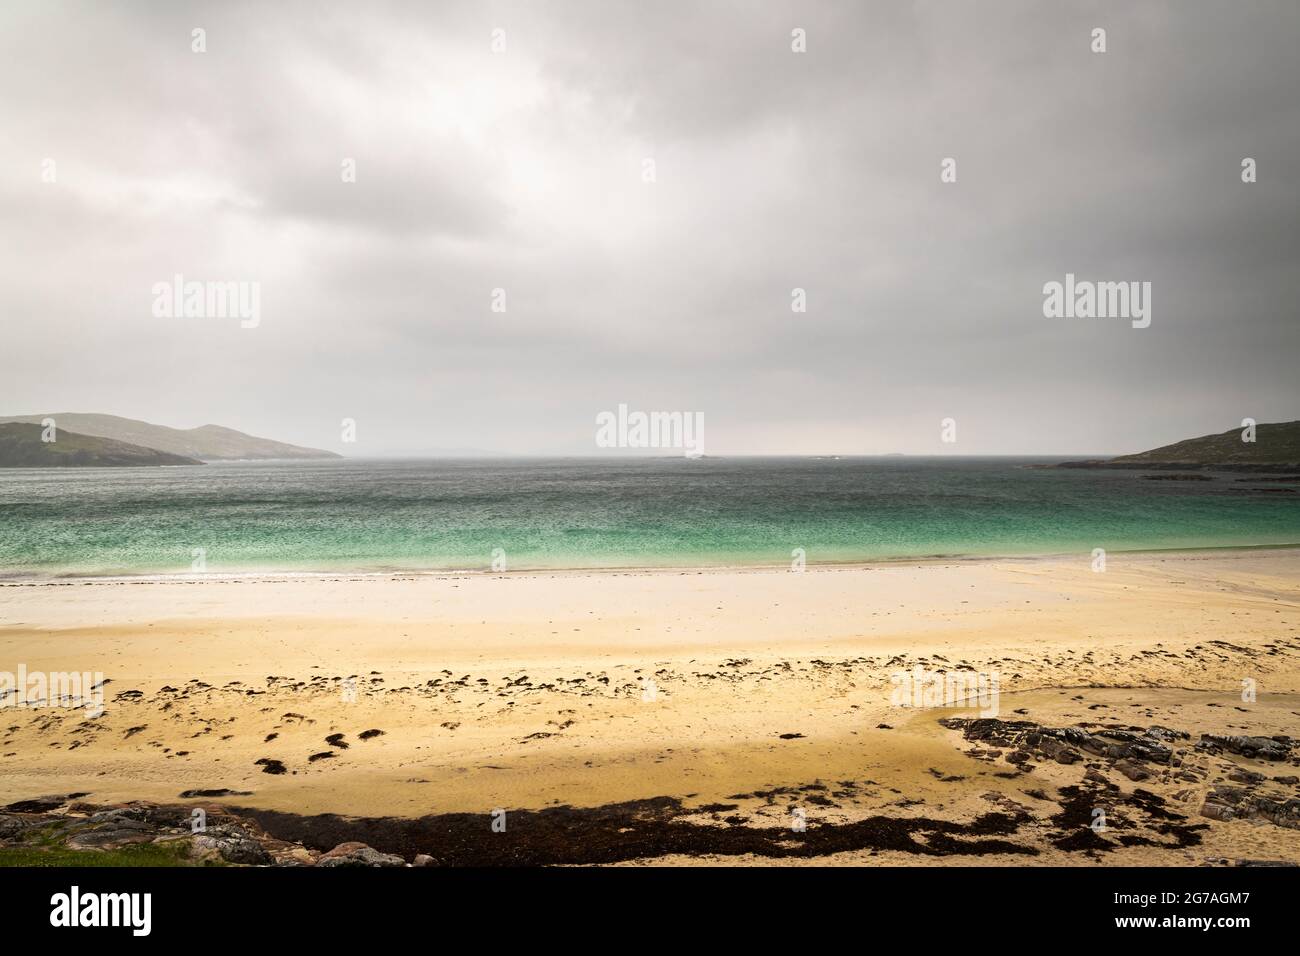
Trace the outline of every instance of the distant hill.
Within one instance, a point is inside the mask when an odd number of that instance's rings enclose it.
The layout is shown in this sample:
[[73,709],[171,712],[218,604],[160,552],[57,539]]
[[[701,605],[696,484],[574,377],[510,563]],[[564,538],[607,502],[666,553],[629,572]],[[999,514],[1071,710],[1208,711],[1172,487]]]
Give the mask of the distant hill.
[[214,425],[206,425],[191,429],[177,429],[111,415],[80,413],[56,413],[45,415],[0,417],[0,422],[40,423],[44,418],[53,418],[60,431],[67,429],[78,434],[109,439],[188,458],[210,461],[284,459],[329,459],[343,457],[332,452],[303,447],[256,437],[235,430]]
[[1242,442],[1242,428],[1235,428],[1222,433],[1189,439],[1143,452],[1106,459],[1065,462],[1058,467],[1083,468],[1123,468],[1168,469],[1216,469],[1230,471],[1300,471],[1300,421],[1256,425],[1255,442]]
[[83,435],[56,428],[54,442],[42,442],[43,427],[39,424],[0,423],[0,468],[189,465],[203,465],[202,461],[128,443],[100,437]]

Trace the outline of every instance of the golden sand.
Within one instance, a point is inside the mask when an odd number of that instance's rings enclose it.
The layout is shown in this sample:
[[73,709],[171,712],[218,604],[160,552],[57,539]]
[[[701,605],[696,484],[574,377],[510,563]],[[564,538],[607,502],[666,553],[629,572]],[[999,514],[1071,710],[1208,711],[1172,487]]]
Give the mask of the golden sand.
[[[1300,551],[1244,551],[1111,555],[1105,573],[1094,573],[1086,557],[775,570],[663,571],[436,576],[322,576],[296,579],[19,583],[0,586],[0,671],[99,671],[108,679],[102,717],[67,708],[0,708],[0,803],[53,793],[87,792],[89,801],[176,800],[183,790],[246,790],[238,805],[306,813],[412,816],[499,808],[589,807],[662,795],[705,807],[705,820],[741,813],[749,825],[787,826],[792,803],[803,807],[810,828],[885,813],[970,818],[1004,797],[1046,818],[1055,808],[1025,794],[1078,783],[1086,767],[1045,763],[1021,777],[969,756],[959,733],[940,727],[936,718],[971,711],[901,708],[890,703],[891,675],[916,666],[998,673],[1000,714],[1058,726],[1084,721],[1162,725],[1198,734],[1300,734]],[[1217,856],[1300,860],[1300,831],[1247,821],[1214,822],[1195,848],[1128,848],[1106,863],[1191,863]],[[946,859],[880,852],[839,854],[828,862],[923,863]],[[852,794],[810,803],[806,786],[854,780]],[[1043,844],[1037,863],[1090,862]],[[1193,822],[1210,780],[1179,801]],[[1140,783],[1169,800],[1188,784]],[[261,759],[281,761],[285,774],[264,773]],[[1254,681],[1256,700],[1242,701],[1243,680]],[[1113,774],[1121,790],[1140,786]]]

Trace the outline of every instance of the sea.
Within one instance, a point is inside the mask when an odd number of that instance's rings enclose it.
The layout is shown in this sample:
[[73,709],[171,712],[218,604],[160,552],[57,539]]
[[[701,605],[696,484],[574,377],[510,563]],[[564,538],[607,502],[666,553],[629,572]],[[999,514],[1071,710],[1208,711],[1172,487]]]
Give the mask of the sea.
[[0,577],[11,579],[150,575],[304,573],[493,572],[535,569],[745,567],[1074,554],[1086,561],[1094,550],[1131,551],[1300,545],[1300,496],[1296,487],[1231,473],[1209,473],[1210,481],[1149,480],[1141,470],[1081,470],[1044,467],[1057,458],[663,458],[396,459],[218,463],[203,466],[0,470]]

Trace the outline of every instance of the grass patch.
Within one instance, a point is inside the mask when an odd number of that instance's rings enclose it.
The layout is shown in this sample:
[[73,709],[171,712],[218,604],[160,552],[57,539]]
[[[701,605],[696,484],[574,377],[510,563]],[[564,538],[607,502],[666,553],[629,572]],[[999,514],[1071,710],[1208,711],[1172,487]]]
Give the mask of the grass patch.
[[38,847],[0,847],[0,867],[172,867],[196,865],[188,858],[189,840],[182,839],[160,843],[147,843],[133,844],[110,850],[75,850],[62,846]]

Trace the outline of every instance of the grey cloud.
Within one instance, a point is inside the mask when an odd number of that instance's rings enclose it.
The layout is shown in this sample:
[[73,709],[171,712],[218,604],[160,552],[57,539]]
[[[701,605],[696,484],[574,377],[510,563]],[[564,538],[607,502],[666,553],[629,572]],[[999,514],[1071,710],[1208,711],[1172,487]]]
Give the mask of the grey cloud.
[[[1299,12],[1293,4],[788,3],[659,5],[634,3],[116,4],[14,2],[0,11],[0,83],[22,94],[0,100],[0,241],[11,251],[0,271],[7,348],[0,358],[8,411],[78,407],[190,425],[214,420],[287,439],[334,446],[339,416],[362,420],[370,451],[469,446],[516,452],[589,452],[593,415],[620,402],[706,412],[712,452],[931,451],[939,416],[960,414],[969,453],[1128,451],[1255,418],[1295,419],[1300,181]],[[265,321],[253,332],[211,323],[161,324],[148,314],[148,287],[177,271],[198,278],[253,278],[263,283]],[[1153,327],[1043,319],[1041,285],[1065,274],[1154,282]],[[1107,27],[1110,52],[1089,53],[1088,31]],[[1241,157],[1258,158],[1260,182],[1240,183]],[[58,160],[59,184],[39,183],[41,158]],[[208,54],[189,52],[191,27],[208,29]],[[958,159],[957,184],[937,180],[942,157]],[[358,183],[339,183],[342,157],[357,159]],[[808,53],[789,52],[793,27],[808,30]],[[508,52],[490,53],[490,30],[506,28]],[[807,289],[809,312],[789,311],[794,286]],[[487,308],[494,287],[508,290],[508,313]],[[658,182],[640,182],[642,159],[656,160]]]

